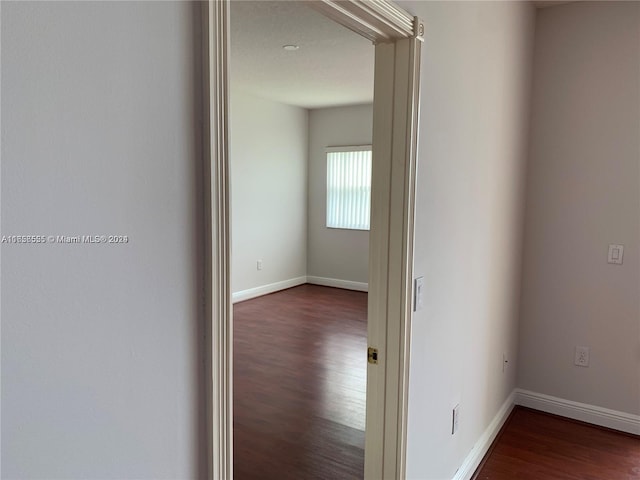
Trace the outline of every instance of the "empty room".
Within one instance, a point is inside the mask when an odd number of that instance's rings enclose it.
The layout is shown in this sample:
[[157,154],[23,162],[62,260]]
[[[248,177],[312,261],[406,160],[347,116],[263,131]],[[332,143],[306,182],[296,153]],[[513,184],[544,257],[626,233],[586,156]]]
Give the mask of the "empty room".
[[10,480],[300,479],[429,480],[640,480],[640,1],[208,1],[0,2],[0,478]]
[[230,84],[231,269],[233,308],[233,352],[234,479],[362,478],[364,458],[367,328],[367,300],[374,48],[370,42],[306,6],[290,2],[249,1],[231,3]]

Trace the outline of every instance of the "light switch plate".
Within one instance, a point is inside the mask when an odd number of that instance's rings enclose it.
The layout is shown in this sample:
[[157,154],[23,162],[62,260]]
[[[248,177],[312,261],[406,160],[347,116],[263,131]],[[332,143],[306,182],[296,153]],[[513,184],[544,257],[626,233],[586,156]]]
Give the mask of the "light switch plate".
[[422,276],[414,279],[414,309],[413,307],[414,312],[423,309],[423,299],[424,277]]
[[624,246],[620,245],[610,244],[608,251],[608,260],[607,260],[609,264],[623,264],[623,260]]
[[452,425],[451,434],[453,435],[457,432],[459,428],[460,406],[459,404],[453,408],[452,415]]

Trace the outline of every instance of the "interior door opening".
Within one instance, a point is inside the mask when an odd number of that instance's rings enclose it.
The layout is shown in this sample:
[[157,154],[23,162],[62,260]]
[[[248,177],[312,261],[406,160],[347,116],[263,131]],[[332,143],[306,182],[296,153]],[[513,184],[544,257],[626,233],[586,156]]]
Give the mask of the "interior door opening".
[[[331,19],[370,40],[375,44],[372,200],[369,261],[368,344],[378,351],[377,363],[368,363],[367,370],[365,453],[364,478],[404,478],[413,252],[413,237],[418,120],[420,47],[424,28],[423,23],[392,3],[384,0],[375,2],[319,0],[305,3],[322,12]],[[203,7],[205,101],[209,106],[204,118],[205,146],[205,250],[207,259],[205,277],[205,298],[208,346],[207,379],[210,474],[212,478],[233,478],[232,341],[229,206],[229,67],[229,0],[209,0]]]
[[231,193],[231,279],[233,306],[233,478],[320,478],[363,479],[364,473],[367,355],[367,306],[373,105],[374,45],[301,3],[263,2],[231,2],[231,49],[229,154]]

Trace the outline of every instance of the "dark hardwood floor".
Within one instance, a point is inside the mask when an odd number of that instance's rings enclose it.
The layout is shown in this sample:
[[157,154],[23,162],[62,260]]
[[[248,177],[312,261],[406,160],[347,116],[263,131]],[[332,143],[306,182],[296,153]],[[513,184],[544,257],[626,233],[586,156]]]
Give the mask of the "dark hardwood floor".
[[[311,480],[315,479],[348,480],[363,479],[366,366],[366,320],[367,294],[363,293],[310,285],[301,286],[234,305],[234,479],[239,480]],[[640,438],[611,431],[521,407],[516,407],[474,476],[474,480],[640,480]]]
[[259,479],[263,480],[316,479],[346,480],[363,478],[366,381],[366,323],[367,293],[309,285],[302,286],[235,304],[234,311],[234,479],[239,480]]
[[640,480],[640,437],[620,433],[522,407],[516,407],[473,478],[477,480]]

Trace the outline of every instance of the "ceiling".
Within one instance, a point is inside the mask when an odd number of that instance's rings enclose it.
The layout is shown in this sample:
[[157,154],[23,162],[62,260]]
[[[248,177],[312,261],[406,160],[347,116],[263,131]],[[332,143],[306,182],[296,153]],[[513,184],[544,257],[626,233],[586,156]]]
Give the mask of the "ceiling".
[[[320,108],[334,106],[371,103],[373,99],[374,57],[374,48],[371,42],[328,19],[301,2],[260,0],[256,1],[233,0],[231,4],[231,34],[230,79],[232,89],[236,89],[276,101],[305,108]],[[299,50],[285,51],[282,47],[289,44],[297,45]]]
[[[310,109],[337,106],[369,103],[373,102],[374,48],[369,41],[328,19],[308,6],[309,1],[279,0],[231,0],[231,42],[230,79],[232,88],[283,103]],[[571,3],[566,0],[534,0],[534,5],[539,8]],[[283,45],[298,45],[298,51],[284,51]]]

